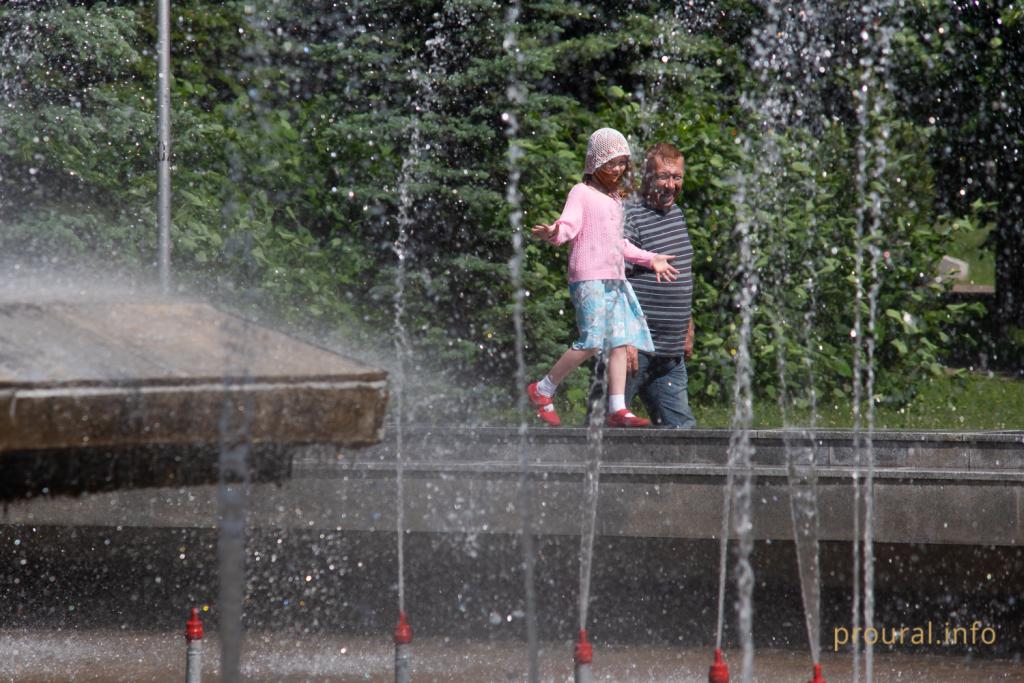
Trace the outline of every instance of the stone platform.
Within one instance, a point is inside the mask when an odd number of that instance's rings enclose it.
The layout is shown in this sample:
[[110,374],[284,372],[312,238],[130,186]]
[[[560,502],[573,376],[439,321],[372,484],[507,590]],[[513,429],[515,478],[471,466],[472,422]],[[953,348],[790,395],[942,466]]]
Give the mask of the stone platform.
[[0,499],[10,499],[39,492],[78,492],[101,489],[203,482],[215,477],[216,459],[222,440],[251,444],[255,479],[281,479],[290,471],[290,454],[283,445],[326,443],[354,446],[378,442],[387,399],[386,374],[203,303],[159,301],[0,302]]

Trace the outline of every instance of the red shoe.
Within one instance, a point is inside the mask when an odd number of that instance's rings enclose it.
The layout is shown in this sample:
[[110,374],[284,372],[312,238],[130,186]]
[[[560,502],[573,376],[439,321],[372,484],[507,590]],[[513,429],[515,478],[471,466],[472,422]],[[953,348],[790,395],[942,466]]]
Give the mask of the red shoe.
[[554,408],[552,398],[540,394],[537,389],[537,381],[528,385],[527,392],[529,398],[531,402],[537,409],[537,414],[540,419],[551,426],[560,426],[561,422],[559,417]]
[[650,427],[651,422],[645,418],[641,418],[635,415],[627,409],[623,409],[608,415],[606,419],[606,426],[610,427],[625,428]]

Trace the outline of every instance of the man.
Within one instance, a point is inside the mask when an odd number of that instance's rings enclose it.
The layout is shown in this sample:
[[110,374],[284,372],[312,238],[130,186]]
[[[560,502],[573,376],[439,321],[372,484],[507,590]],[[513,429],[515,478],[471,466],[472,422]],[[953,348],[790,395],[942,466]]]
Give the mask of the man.
[[635,265],[627,275],[644,312],[654,343],[655,353],[643,353],[629,346],[629,371],[625,398],[627,407],[638,392],[655,427],[688,429],[697,426],[689,405],[687,394],[688,377],[685,362],[692,354],[694,328],[691,316],[693,251],[683,214],[676,203],[682,189],[685,159],[678,149],[668,143],[658,143],[646,151],[641,189],[642,201],[626,207],[624,235],[634,244],[644,250],[677,255],[672,264],[680,271],[675,281],[658,283],[655,272]]

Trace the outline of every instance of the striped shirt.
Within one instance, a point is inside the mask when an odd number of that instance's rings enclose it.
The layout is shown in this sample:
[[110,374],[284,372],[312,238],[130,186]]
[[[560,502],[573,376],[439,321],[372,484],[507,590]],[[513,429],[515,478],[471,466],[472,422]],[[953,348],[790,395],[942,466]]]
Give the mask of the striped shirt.
[[655,356],[682,356],[690,319],[693,288],[692,266],[693,250],[683,214],[677,204],[664,214],[641,203],[629,203],[625,209],[624,235],[635,245],[646,251],[677,256],[671,263],[680,271],[675,281],[658,283],[655,273],[650,269],[635,265],[626,273],[643,310],[655,345]]

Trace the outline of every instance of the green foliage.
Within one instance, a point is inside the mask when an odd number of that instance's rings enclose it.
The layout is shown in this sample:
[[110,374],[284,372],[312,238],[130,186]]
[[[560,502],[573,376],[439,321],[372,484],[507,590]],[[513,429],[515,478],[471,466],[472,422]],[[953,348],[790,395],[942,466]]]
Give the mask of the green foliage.
[[[416,348],[437,367],[481,379],[466,393],[512,405],[514,366],[507,157],[504,115],[512,108],[505,90],[516,73],[526,97],[516,108],[524,227],[556,218],[570,186],[579,179],[588,134],[602,125],[622,129],[638,150],[659,139],[674,142],[687,158],[683,204],[694,245],[697,349],[690,375],[694,403],[727,401],[733,377],[737,332],[737,186],[746,177],[758,188],[756,253],[763,279],[753,333],[757,389],[767,397],[780,390],[778,362],[791,382],[800,383],[810,364],[819,396],[844,397],[852,392],[853,265],[857,208],[855,134],[852,124],[837,116],[819,130],[795,128],[769,136],[739,97],[760,87],[748,71],[750,29],[763,19],[753,5],[735,0],[674,12],[657,3],[526,2],[515,32],[522,59],[518,66],[502,46],[508,28],[503,6],[482,0],[353,3],[180,0],[173,9],[174,253],[175,277],[217,298],[253,293],[262,307],[298,326],[334,327],[389,347],[397,264],[394,248],[402,217],[408,218],[404,321]],[[19,3],[0,7],[0,31],[5,37],[0,75],[6,107],[0,108],[0,251],[22,255],[83,254],[134,265],[153,261],[155,215],[153,3]],[[877,307],[878,394],[897,404],[912,399],[916,377],[940,363],[946,330],[972,308],[949,306],[929,275],[949,236],[935,210],[931,129],[886,111],[892,154],[876,190],[886,198],[882,238],[861,246],[877,250],[882,284]],[[531,374],[543,371],[575,337],[574,314],[566,292],[566,252],[527,239],[524,256],[526,355]],[[580,372],[566,386],[571,403],[582,406],[587,378]],[[839,70],[826,83],[847,91],[851,73]],[[756,151],[770,144],[775,157],[767,163]],[[903,47],[919,49],[906,33]]]
[[[1024,183],[1024,166],[1019,159],[1024,140],[1024,68],[1024,4],[1017,0],[999,0],[985,3],[925,2],[920,0],[908,5],[897,41],[895,80],[903,116],[931,131],[929,160],[937,175],[937,197],[943,210],[956,218],[978,217],[994,225],[988,246],[995,256],[996,316],[1004,328],[1024,324],[1024,281],[1018,275],[1024,268],[1024,198],[1019,189]],[[983,200],[986,214],[978,216],[976,201]]]

